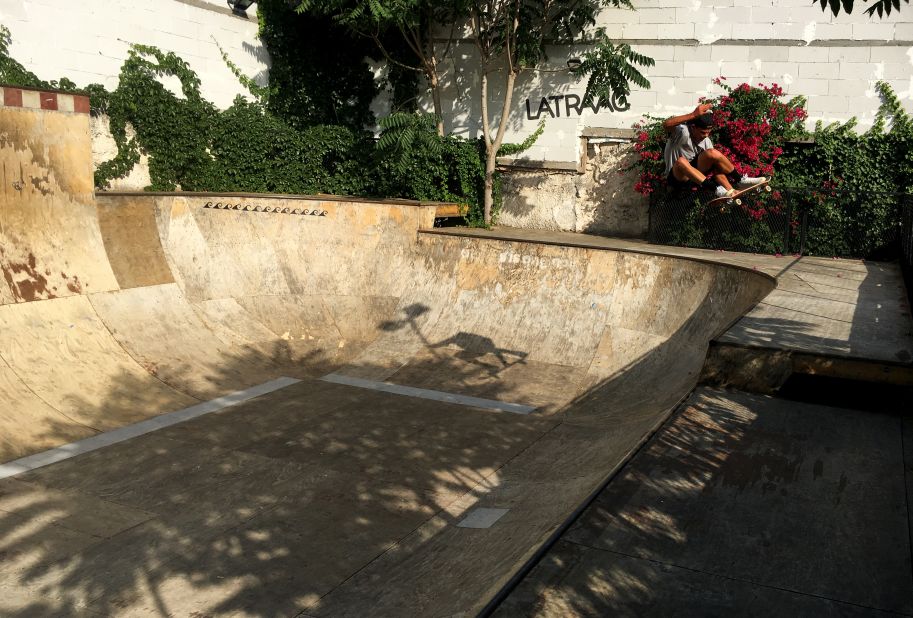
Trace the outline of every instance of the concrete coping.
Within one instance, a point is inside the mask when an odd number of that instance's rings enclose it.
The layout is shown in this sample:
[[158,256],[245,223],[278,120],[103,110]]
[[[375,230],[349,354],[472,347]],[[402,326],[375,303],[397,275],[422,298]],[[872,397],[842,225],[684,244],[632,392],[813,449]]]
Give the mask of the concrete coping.
[[68,113],[90,114],[90,101],[88,96],[57,90],[23,86],[0,84],[0,107],[11,107]]
[[[580,241],[570,241],[562,239],[551,239],[540,237],[525,237],[521,235],[502,234],[495,230],[488,230],[473,228],[454,227],[454,228],[421,229],[418,234],[490,239],[499,241],[562,247],[567,247],[599,251],[607,251],[637,254],[669,259],[693,262],[744,272],[768,281],[772,290],[778,288],[778,277],[757,268],[718,259],[713,251],[706,250],[695,250],[695,255],[678,252],[675,247],[648,244],[645,248],[629,246],[613,245],[612,241],[621,239],[582,234]],[[698,254],[702,251],[708,255]]]
[[635,139],[636,133],[634,129],[622,128],[594,127],[585,127],[581,132],[581,137],[586,138],[604,138],[626,140],[631,140]]
[[181,191],[171,192],[136,191],[98,191],[94,194],[99,198],[110,197],[174,197],[197,198],[226,198],[271,199],[355,203],[412,206],[427,208],[435,208],[437,217],[456,216],[464,206],[456,203],[425,201],[402,199],[383,199],[341,195],[323,194],[310,195],[226,192],[185,192]]

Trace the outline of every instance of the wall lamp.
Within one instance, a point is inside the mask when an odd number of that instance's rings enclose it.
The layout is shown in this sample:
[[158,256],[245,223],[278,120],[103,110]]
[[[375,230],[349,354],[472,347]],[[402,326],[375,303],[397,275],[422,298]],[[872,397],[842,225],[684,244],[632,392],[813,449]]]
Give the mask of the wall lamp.
[[579,68],[582,64],[582,60],[578,57],[572,57],[567,60],[567,66],[570,70],[574,70]]
[[227,0],[227,3],[234,13],[239,14],[245,14],[246,10],[257,0]]

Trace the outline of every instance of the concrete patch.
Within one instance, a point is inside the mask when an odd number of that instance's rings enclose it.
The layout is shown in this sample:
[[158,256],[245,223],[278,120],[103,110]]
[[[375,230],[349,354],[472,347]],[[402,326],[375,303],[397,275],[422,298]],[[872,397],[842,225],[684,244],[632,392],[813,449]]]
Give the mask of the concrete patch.
[[504,516],[510,510],[501,508],[488,508],[480,507],[470,512],[468,516],[458,523],[456,527],[482,529],[489,528]]

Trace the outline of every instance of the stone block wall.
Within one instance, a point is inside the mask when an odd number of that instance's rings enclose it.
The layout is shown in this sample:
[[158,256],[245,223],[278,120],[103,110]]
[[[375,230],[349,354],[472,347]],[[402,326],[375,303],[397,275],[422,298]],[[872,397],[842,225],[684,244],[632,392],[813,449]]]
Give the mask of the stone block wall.
[[498,223],[513,227],[570,231],[620,237],[640,237],[646,234],[649,220],[648,199],[632,190],[638,176],[635,172],[625,171],[634,161],[636,156],[632,142],[620,139],[584,138],[586,155],[574,168],[558,169],[558,164],[552,163],[552,169],[509,166],[502,167],[504,201]]

